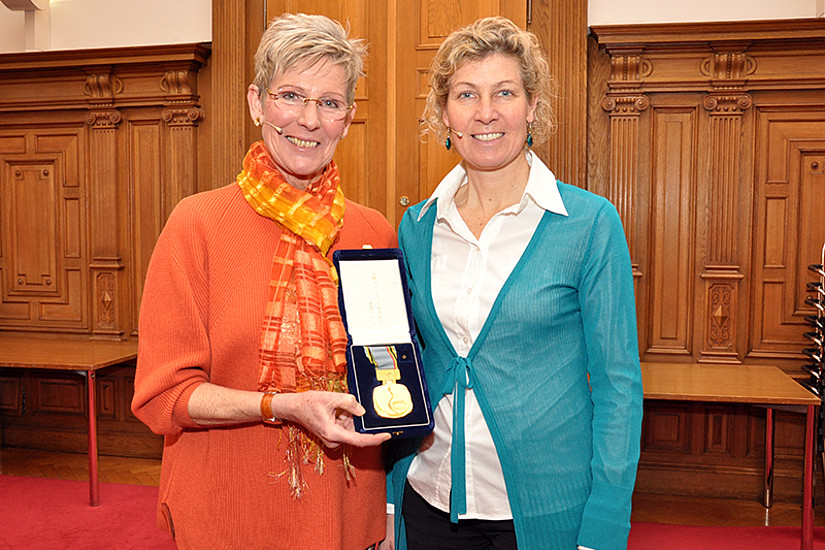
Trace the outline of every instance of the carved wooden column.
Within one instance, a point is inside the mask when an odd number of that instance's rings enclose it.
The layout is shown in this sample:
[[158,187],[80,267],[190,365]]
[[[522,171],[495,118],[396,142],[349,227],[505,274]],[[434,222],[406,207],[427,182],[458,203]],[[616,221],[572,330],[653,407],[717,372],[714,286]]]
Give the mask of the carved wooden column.
[[178,69],[166,71],[160,82],[160,88],[166,95],[167,104],[161,115],[168,128],[168,141],[169,145],[163,153],[165,157],[164,165],[167,171],[165,178],[168,183],[162,206],[163,220],[167,218],[175,204],[181,199],[196,192],[197,172],[197,157],[191,153],[197,150],[196,127],[204,117],[204,112],[197,103],[198,97],[196,93],[197,70]]
[[616,206],[623,223],[630,251],[635,281],[641,276],[635,252],[636,215],[634,205],[634,196],[639,176],[639,126],[641,114],[650,106],[649,99],[640,91],[641,81],[651,70],[650,64],[642,58],[638,49],[611,52],[611,71],[608,87],[609,91],[602,101],[602,108],[610,114],[610,147],[609,160],[610,172],[607,198]]
[[251,82],[251,60],[266,24],[263,11],[265,2],[218,2],[212,2],[212,35],[213,42],[212,65],[212,103],[210,111],[212,146],[209,152],[212,169],[212,175],[204,175],[199,191],[223,186],[235,179],[239,170],[238,166],[247,151],[254,128],[249,117],[245,91]]
[[752,106],[752,98],[744,92],[745,78],[753,69],[752,60],[742,52],[724,50],[706,58],[700,67],[702,73],[712,78],[713,89],[703,98],[702,105],[710,115],[710,143],[708,148],[710,169],[709,196],[709,229],[708,252],[703,271],[700,275],[705,287],[705,328],[700,360],[723,361],[738,361],[741,352],[740,343],[736,341],[739,285],[743,277],[741,259],[735,250],[741,227],[736,213],[740,198],[738,193],[740,179],[739,160],[742,147],[741,136],[743,113]]
[[532,13],[528,15],[528,28],[537,35],[548,57],[551,72],[558,86],[559,99],[554,103],[558,125],[555,133],[544,143],[534,149],[561,181],[582,187],[586,185],[587,119],[587,72],[583,69],[587,63],[587,0],[534,0],[528,4],[532,6]]
[[124,266],[118,242],[120,233],[118,209],[119,202],[118,153],[116,129],[122,118],[121,112],[113,107],[115,96],[122,91],[122,82],[110,72],[89,72],[83,89],[89,103],[86,121],[90,127],[89,146],[89,158],[93,159],[89,167],[90,226],[92,238],[90,244],[90,270],[93,288],[92,299],[92,338],[121,339],[125,330],[118,324],[119,279]]

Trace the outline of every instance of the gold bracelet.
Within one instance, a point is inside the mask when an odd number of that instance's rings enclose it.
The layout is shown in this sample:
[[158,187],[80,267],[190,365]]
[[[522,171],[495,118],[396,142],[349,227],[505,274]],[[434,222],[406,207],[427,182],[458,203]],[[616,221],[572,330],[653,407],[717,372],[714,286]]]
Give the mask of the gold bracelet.
[[263,396],[260,405],[261,415],[263,423],[278,425],[282,423],[282,420],[273,415],[271,407],[271,403],[273,396],[279,392],[271,391],[266,391]]

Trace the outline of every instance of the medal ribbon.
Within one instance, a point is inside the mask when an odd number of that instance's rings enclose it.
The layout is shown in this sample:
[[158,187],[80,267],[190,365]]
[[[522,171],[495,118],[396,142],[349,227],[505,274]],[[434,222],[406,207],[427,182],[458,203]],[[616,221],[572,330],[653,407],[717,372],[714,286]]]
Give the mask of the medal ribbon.
[[389,346],[384,345],[380,346],[365,346],[365,351],[372,364],[378,369],[398,369],[397,358],[397,354],[395,346]]
[[475,381],[471,360],[464,357],[454,357],[449,364],[443,393],[447,395],[454,392],[453,417],[453,434],[451,444],[451,483],[450,506],[450,523],[457,523],[459,514],[466,514],[466,470],[464,421],[465,413],[465,394],[467,389],[472,389]]

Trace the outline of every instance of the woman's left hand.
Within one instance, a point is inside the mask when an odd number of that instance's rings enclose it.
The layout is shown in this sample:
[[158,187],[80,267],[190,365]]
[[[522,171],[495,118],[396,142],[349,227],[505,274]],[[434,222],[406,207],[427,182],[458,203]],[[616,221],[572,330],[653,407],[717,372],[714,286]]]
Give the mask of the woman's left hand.
[[299,393],[282,393],[275,395],[271,403],[272,411],[276,417],[301,424],[313,433],[329,448],[335,448],[343,444],[359,447],[376,446],[390,439],[390,434],[362,434],[355,431],[353,417],[363,415],[365,410],[352,395],[343,393],[319,391],[308,391]]

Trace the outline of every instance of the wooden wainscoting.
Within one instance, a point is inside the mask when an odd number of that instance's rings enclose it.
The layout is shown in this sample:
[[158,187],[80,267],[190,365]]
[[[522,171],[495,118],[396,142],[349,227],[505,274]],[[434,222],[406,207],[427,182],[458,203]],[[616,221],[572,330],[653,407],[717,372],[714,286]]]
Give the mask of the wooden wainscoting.
[[[825,19],[805,20],[606,26],[592,27],[590,50],[589,189],[610,198],[622,216],[631,252],[636,288],[640,351],[643,362],[708,362],[729,364],[731,369],[746,363],[773,364],[803,379],[805,315],[814,312],[805,302],[808,264],[818,263],[825,229]],[[739,405],[647,403],[638,488],[643,491],[758,498],[761,486],[761,465],[764,455],[764,409]],[[779,413],[776,430],[776,498],[799,499],[802,462],[802,415]]]
[[[178,44],[174,45],[68,51],[32,52],[0,55],[0,275],[0,331],[82,339],[121,340],[136,338],[139,304],[145,272],[154,244],[171,209],[181,198],[198,190],[198,133],[204,114],[198,89],[198,75],[211,53],[208,44]],[[86,444],[84,379],[69,373],[27,372],[4,369],[0,374],[0,413],[3,423],[2,444],[64,450],[83,450]],[[129,413],[135,367],[104,370],[98,379],[100,452],[158,457],[163,442]]]
[[[86,453],[88,446],[88,403],[85,377],[78,373],[13,369],[1,369],[0,374],[0,421],[3,425],[1,443],[7,447]],[[134,389],[134,365],[121,365],[101,370],[96,379],[98,448],[100,454],[129,457],[158,458],[162,455],[163,437],[153,434],[131,413],[130,404]]]

